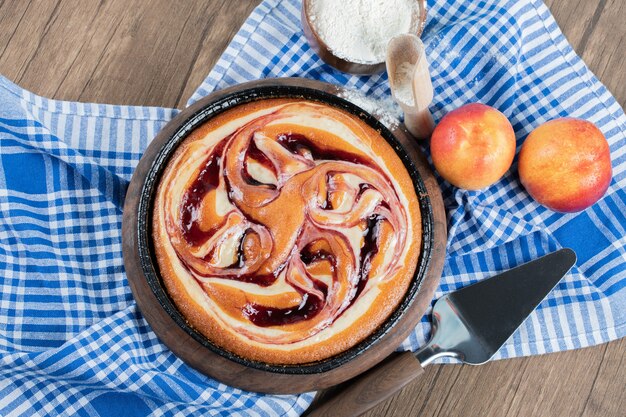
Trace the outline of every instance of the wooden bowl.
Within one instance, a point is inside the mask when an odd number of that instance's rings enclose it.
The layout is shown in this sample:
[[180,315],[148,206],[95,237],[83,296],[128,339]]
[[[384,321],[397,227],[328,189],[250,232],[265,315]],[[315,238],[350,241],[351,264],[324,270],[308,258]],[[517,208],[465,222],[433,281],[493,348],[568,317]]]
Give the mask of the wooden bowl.
[[[133,294],[142,313],[160,340],[189,365],[201,372],[229,385],[252,391],[283,394],[304,392],[329,387],[353,377],[375,365],[391,353],[409,335],[424,313],[432,298],[440,278],[445,254],[446,232],[446,218],[439,188],[424,158],[419,153],[404,129],[398,128],[392,133],[373,117],[358,107],[338,97],[341,87],[310,80],[285,78],[261,80],[238,85],[212,94],[184,110],[165,126],[150,144],[137,167],[128,190],[124,207],[122,238],[125,269]],[[170,157],[178,146],[192,130],[217,114],[240,104],[256,100],[283,97],[294,97],[322,101],[355,114],[379,131],[395,149],[413,179],[422,214],[423,243],[418,268],[408,290],[399,306],[387,321],[368,338],[347,351],[323,361],[297,366],[282,366],[263,363],[242,358],[217,346],[189,325],[170,299],[162,282],[152,246],[151,229],[152,206],[158,180]]]
[[[301,8],[301,23],[304,34],[310,46],[324,62],[343,72],[359,75],[369,75],[383,72],[385,69],[385,62],[383,61],[376,63],[359,63],[350,61],[336,56],[327,45],[315,30],[315,28],[310,19],[309,9],[310,0],[303,0]],[[415,0],[418,4],[419,15],[414,15],[413,20],[417,27],[416,35],[419,37],[422,33],[426,22],[427,13],[426,0]]]

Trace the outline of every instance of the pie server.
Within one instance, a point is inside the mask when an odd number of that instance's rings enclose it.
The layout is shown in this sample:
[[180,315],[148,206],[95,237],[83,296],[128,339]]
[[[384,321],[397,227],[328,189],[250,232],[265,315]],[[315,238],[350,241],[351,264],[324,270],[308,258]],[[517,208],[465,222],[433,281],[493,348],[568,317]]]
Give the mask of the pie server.
[[392,355],[381,363],[363,374],[343,384],[331,393],[331,398],[321,398],[305,416],[358,416],[386,399],[423,373],[423,367],[440,357],[453,357],[467,364],[478,365],[487,362],[500,348],[556,285],[575,263],[577,255],[570,249],[562,249],[535,260],[441,297],[435,304],[433,310],[432,337],[428,344],[415,352],[406,352]]

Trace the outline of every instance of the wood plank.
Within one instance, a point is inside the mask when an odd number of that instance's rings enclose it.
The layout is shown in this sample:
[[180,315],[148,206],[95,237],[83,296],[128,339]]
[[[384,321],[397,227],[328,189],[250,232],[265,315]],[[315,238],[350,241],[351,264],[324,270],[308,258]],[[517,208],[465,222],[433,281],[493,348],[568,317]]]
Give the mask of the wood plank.
[[626,10],[626,3],[622,0],[608,0],[597,19],[597,23],[590,33],[581,56],[591,69],[614,95],[622,107],[626,107],[626,32],[625,28]]
[[622,107],[626,106],[626,50],[626,30],[624,30],[624,18],[626,14],[626,3],[622,0],[598,0],[594,1],[576,0],[547,0],[546,2],[565,35],[576,51],[595,75],[599,78],[612,93]]
[[567,1],[559,0],[544,0],[570,44],[577,50],[589,29],[593,29],[592,22],[593,17],[596,11],[599,7],[599,1],[577,0],[571,0]]
[[[601,414],[605,416],[622,416],[618,412],[624,411],[623,399],[616,404],[613,397],[610,401],[603,401],[606,396],[611,397],[603,387],[596,388],[596,382],[602,381],[616,385],[613,390],[616,395],[620,394],[620,379],[622,390],[625,385],[624,377],[618,373],[620,368],[609,370],[605,365],[601,366],[606,348],[615,344],[618,352],[621,341],[574,351],[556,353],[543,356],[496,361],[480,366],[458,365],[438,365],[428,368],[424,376],[397,394],[393,399],[369,412],[367,417],[382,416],[426,415],[435,417],[480,416],[484,417],[563,416],[580,416],[588,403],[587,398],[593,394],[594,404],[599,403],[612,412]],[[600,371],[610,373],[613,379],[594,377]],[[624,361],[616,351],[614,362]],[[621,371],[626,366],[622,362]]]
[[3,29],[0,33],[0,57],[2,56],[15,33],[17,27],[21,22],[27,10],[30,6],[31,1],[23,1],[13,5],[11,5],[5,2],[0,3],[0,25]]
[[626,416],[626,339],[622,339],[617,341],[607,344],[604,359],[595,378],[595,382],[589,395],[586,400],[581,416],[585,417],[600,416]]
[[[593,387],[594,379],[589,373],[594,374],[602,362],[606,345],[596,347],[554,354],[544,357],[530,358],[528,365],[524,371],[521,382],[507,416],[523,416],[534,415],[557,416],[568,416],[579,415],[584,408],[585,399]],[[567,397],[567,401],[562,400]]]
[[[67,78],[69,70],[74,62],[76,62],[83,47],[93,38],[92,23],[100,11],[100,3],[93,7],[94,3],[81,2],[77,3],[70,1],[60,2],[48,20],[47,33],[41,39],[31,57],[16,77],[15,81],[26,88],[36,90],[40,95],[60,97],[58,87]],[[63,39],[73,39],[77,42],[69,42],[59,41]],[[39,5],[33,4],[32,8],[37,9]]]
[[[0,14],[0,34],[0,51],[7,50],[0,57],[0,73],[35,93],[59,99],[173,107],[180,103],[183,107],[188,97],[201,82],[250,11],[256,6],[259,0],[230,3],[219,0],[187,2],[171,2],[166,0],[142,1],[111,0],[103,2],[67,0],[60,3],[45,1],[36,7],[11,8],[12,13]],[[20,11],[25,15],[20,24]],[[11,7],[7,4],[3,4],[2,10]],[[14,1],[9,3],[29,5]]]
[[[48,23],[53,20],[55,11],[58,3],[51,1],[45,1],[35,7],[27,7],[16,25],[14,19],[17,17],[11,12],[0,14],[0,27],[3,28],[0,32],[10,33],[3,48],[3,52],[0,56],[0,73],[15,81],[23,77],[25,68],[28,62],[32,59],[44,37],[49,26]],[[9,9],[13,10],[13,5],[7,3],[2,6],[3,11]],[[15,14],[19,15],[19,11]]]
[[91,32],[105,35],[96,37],[81,50],[81,65],[73,65],[57,95],[62,96],[66,99],[86,101],[102,101],[114,103],[162,106],[172,107],[185,82],[185,75],[192,62],[203,33],[203,27],[213,19],[211,13],[198,2],[171,2],[164,0],[132,3],[137,7],[129,8],[126,1],[118,0],[105,4],[110,8],[103,12],[93,27]]
[[[80,94],[79,99],[85,99],[107,90],[108,85],[115,84],[117,87],[107,92],[106,101],[118,103],[173,107],[185,83],[188,69],[192,64],[204,34],[214,18],[210,7],[206,7],[200,2],[173,2],[165,0],[146,2],[137,2],[133,13],[126,15],[95,67],[84,90]],[[120,8],[125,8],[126,1],[119,1]]]
[[184,108],[188,99],[199,86],[213,67],[221,55],[243,23],[241,16],[247,17],[260,2],[262,0],[246,0],[248,1],[224,2],[224,7],[216,8],[213,12],[215,16],[214,23],[209,29],[205,38],[199,50],[195,61],[190,69],[186,85],[180,94],[176,104],[177,108]]

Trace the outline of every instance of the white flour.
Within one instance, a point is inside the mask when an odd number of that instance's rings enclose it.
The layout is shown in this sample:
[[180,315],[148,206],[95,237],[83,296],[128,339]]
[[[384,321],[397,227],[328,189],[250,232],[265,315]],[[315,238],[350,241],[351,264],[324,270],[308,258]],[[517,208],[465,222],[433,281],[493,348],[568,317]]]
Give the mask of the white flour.
[[332,52],[338,57],[355,63],[377,63],[385,60],[387,45],[390,39],[397,35],[407,33],[415,30],[411,15],[418,13],[417,2],[413,0],[310,0],[308,10],[311,23],[320,37]]
[[392,98],[374,99],[366,96],[360,92],[355,90],[344,90],[339,94],[339,97],[343,98],[360,107],[364,110],[373,115],[384,125],[389,129],[393,130],[400,124],[399,119],[402,113],[400,109]]
[[403,103],[412,106],[416,105],[414,100],[412,83],[413,79],[414,65],[409,62],[402,62],[399,66],[394,80],[395,88],[394,93],[396,98]]

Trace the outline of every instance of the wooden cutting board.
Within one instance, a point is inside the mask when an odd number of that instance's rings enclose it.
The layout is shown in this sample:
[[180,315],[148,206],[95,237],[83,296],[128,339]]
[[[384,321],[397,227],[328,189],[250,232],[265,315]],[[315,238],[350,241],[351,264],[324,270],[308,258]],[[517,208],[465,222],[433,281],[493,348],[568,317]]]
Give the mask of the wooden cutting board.
[[140,253],[146,250],[138,237],[150,223],[146,212],[140,213],[140,203],[145,182],[156,175],[151,169],[161,150],[179,130],[181,126],[206,106],[229,95],[235,95],[245,90],[275,86],[305,87],[336,95],[346,95],[342,87],[311,80],[291,78],[260,80],[239,85],[215,92],[184,110],[162,129],[148,147],[137,167],[127,192],[124,209],[122,235],[125,268],[134,297],[142,313],[160,340],[189,365],[201,372],[229,385],[252,391],[282,394],[304,392],[326,388],[341,383],[371,368],[393,352],[412,331],[423,315],[431,301],[440,279],[445,256],[446,236],[446,217],[440,190],[426,160],[406,130],[400,125],[392,129],[392,134],[398,139],[413,162],[424,184],[427,195],[418,197],[429,199],[432,215],[431,229],[432,235],[430,251],[426,259],[428,263],[416,296],[393,327],[373,344],[352,359],[330,370],[314,373],[282,372],[275,367],[250,367],[211,350],[179,325],[163,305],[164,291],[156,293],[149,283],[145,272],[146,268],[158,269]]

